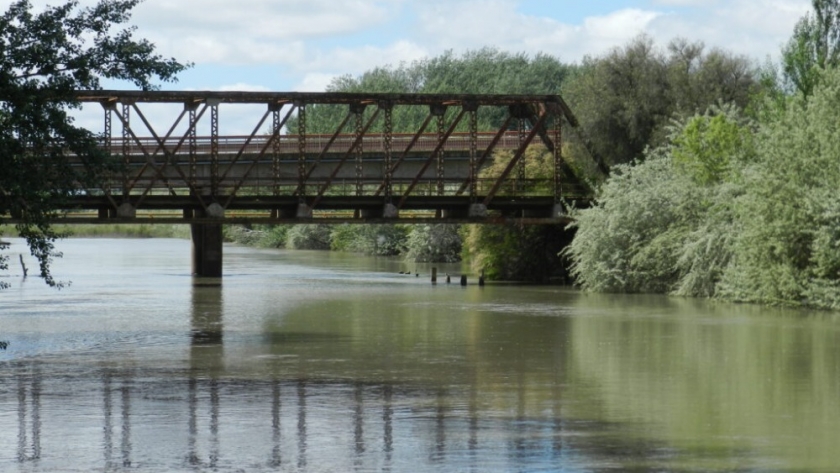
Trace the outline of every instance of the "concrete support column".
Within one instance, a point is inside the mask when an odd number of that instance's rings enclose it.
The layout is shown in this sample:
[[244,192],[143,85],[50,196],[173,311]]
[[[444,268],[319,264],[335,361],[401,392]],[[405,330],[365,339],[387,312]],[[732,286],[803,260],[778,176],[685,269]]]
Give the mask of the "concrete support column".
[[221,224],[191,224],[192,250],[192,273],[197,276],[202,277],[214,277],[218,278],[222,277],[223,237]]

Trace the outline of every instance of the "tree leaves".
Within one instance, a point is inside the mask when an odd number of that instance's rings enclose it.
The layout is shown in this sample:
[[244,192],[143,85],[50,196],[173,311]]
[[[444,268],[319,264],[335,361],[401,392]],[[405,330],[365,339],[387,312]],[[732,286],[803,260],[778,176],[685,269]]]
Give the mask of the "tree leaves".
[[[29,0],[16,0],[0,17],[0,164],[0,215],[9,214],[18,219],[17,230],[28,242],[33,255],[38,258],[42,275],[48,284],[57,285],[49,271],[54,241],[60,236],[51,231],[48,222],[64,198],[76,192],[80,187],[95,186],[102,173],[109,169],[109,160],[97,146],[97,137],[87,130],[74,126],[67,110],[78,106],[73,94],[80,89],[99,89],[101,78],[125,80],[144,90],[156,88],[154,80],[173,81],[176,75],[189,66],[155,54],[153,44],[143,39],[135,39],[133,27],[115,31],[114,27],[129,21],[131,9],[141,0],[101,0],[92,7],[80,7],[78,1],[73,0],[56,7],[48,7],[35,15]],[[72,166],[65,157],[66,150],[72,152],[85,163],[84,167]]]

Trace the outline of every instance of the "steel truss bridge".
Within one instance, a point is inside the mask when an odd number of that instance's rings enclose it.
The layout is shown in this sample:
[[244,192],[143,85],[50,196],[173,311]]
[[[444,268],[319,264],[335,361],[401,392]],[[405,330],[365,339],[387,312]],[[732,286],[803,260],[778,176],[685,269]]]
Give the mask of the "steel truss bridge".
[[[104,113],[101,147],[120,163],[94,186],[82,187],[66,203],[61,223],[176,223],[191,224],[194,275],[221,278],[223,244],[222,223],[392,223],[396,222],[557,224],[567,222],[563,201],[588,198],[590,193],[576,178],[561,154],[564,126],[577,127],[577,121],[560,95],[463,95],[159,91],[98,91],[78,91],[77,100],[84,104],[100,104]],[[236,126],[252,118],[254,131],[238,137],[219,132],[224,109],[246,104],[254,116],[236,116]],[[541,176],[528,175],[526,149],[542,142],[550,157],[548,177],[542,164]],[[337,110],[344,117],[332,130],[310,133],[307,121]],[[406,111],[425,117],[420,126],[405,133],[395,133],[395,116]],[[495,130],[478,130],[478,117],[487,108],[504,118]],[[82,157],[69,155],[71,166],[85,167]],[[160,118],[163,107],[173,115]],[[486,171],[497,157],[492,173]]]
[[[561,200],[585,198],[589,192],[577,180],[561,154],[563,126],[578,126],[575,118],[560,95],[446,95],[246,92],[131,91],[80,91],[76,97],[82,103],[101,103],[104,114],[102,147],[119,160],[123,171],[109,174],[98,187],[81,189],[67,204],[67,220],[90,223],[115,222],[195,223],[390,222],[399,220],[447,222],[495,222],[516,219],[523,223],[555,223],[564,219]],[[243,136],[225,136],[218,131],[227,106],[254,105],[265,107],[253,116],[253,132]],[[526,148],[541,142],[553,156],[553,176],[537,178],[526,173]],[[331,132],[314,134],[307,131],[307,117],[326,105],[343,108],[344,119]],[[410,133],[394,133],[394,112],[402,108],[422,109],[425,121]],[[478,130],[478,115],[481,108],[502,109],[505,118],[497,130]],[[486,178],[479,177],[498,151],[508,151],[509,161],[499,175]],[[159,109],[152,121],[148,109],[166,103],[174,116],[165,118],[163,129]],[[209,127],[209,133],[198,134],[199,126]]]

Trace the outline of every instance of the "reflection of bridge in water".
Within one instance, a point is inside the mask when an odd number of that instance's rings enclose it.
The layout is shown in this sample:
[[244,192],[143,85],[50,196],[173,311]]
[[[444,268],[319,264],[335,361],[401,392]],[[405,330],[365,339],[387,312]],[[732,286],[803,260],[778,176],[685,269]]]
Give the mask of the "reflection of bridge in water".
[[[80,223],[192,223],[196,275],[221,276],[221,223],[381,222],[492,223],[511,221],[527,224],[566,223],[562,201],[589,197],[589,192],[572,171],[562,154],[562,127],[578,123],[561,97],[554,95],[530,96],[224,92],[168,92],[89,91],[77,93],[82,103],[100,103],[104,110],[104,147],[121,163],[121,170],[105,175],[97,186],[82,189],[67,202],[68,218]],[[221,108],[232,105],[263,106],[264,112],[255,114],[253,131],[249,135],[232,137],[220,134]],[[331,133],[314,134],[307,132],[307,117],[322,115],[325,107],[338,107],[344,117]],[[551,156],[551,170],[537,175],[527,169],[526,149],[539,142]],[[164,132],[156,128],[141,106],[176,106],[179,111]],[[406,110],[425,117],[420,126],[408,133],[394,133],[395,117]],[[502,117],[497,129],[478,132],[478,115],[489,109]],[[507,162],[493,176],[482,176],[497,151],[507,151]],[[207,136],[198,136],[199,125],[209,125]]]

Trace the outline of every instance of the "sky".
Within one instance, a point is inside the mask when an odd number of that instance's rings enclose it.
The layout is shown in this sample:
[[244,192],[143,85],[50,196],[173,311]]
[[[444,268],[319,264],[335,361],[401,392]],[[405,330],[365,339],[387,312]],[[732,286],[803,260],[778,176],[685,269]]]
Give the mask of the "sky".
[[[439,55],[450,49],[456,54],[485,47],[532,56],[543,53],[567,63],[578,63],[586,56],[598,57],[644,33],[664,48],[674,37],[703,42],[708,48],[719,47],[761,63],[778,59],[781,47],[789,38],[797,21],[812,8],[809,0],[146,0],[135,7],[130,24],[137,27],[135,35],[152,41],[161,55],[192,63],[193,67],[179,75],[179,82],[160,85],[163,90],[290,91],[324,91],[334,78],[344,75],[358,76],[377,66],[395,66]],[[263,109],[253,105],[225,110],[220,132],[224,134],[250,134]],[[96,132],[102,132],[102,109],[91,104],[76,114],[77,124]],[[164,129],[172,124],[180,110],[177,106],[148,106],[156,128]],[[29,0],[36,9],[64,3],[64,0]],[[130,83],[104,82],[105,89],[135,89]],[[81,6],[96,4],[96,0],[78,0]]]
[[[212,90],[322,91],[334,77],[348,74],[356,76],[376,66],[396,65],[438,55],[449,49],[457,53],[487,46],[514,53],[553,55],[564,62],[575,63],[587,55],[599,56],[645,32],[663,47],[675,37],[702,41],[709,47],[719,47],[762,61],[778,57],[780,47],[788,39],[797,20],[810,9],[810,0],[398,0],[146,0],[135,8],[131,23],[137,26],[136,35],[153,41],[162,55],[195,64],[193,68],[181,74],[178,84],[164,84],[165,89]],[[31,0],[36,8],[49,4],[61,4],[63,0]],[[96,0],[79,0],[82,5],[92,5]],[[105,84],[126,89],[128,84]]]

